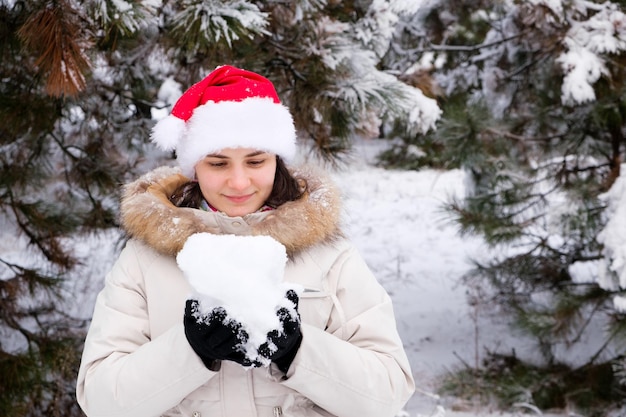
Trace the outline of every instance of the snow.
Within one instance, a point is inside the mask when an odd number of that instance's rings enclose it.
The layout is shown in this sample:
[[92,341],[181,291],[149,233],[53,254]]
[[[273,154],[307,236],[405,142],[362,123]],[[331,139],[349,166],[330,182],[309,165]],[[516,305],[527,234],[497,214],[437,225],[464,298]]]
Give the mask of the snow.
[[[608,205],[607,210],[607,215],[609,219],[603,230],[598,236],[598,241],[605,246],[605,258],[601,261],[600,277],[599,282],[602,287],[610,291],[615,291],[619,288],[626,290],[626,243],[626,200],[626,177],[620,176],[615,182],[609,191],[602,196]],[[614,302],[621,307],[617,309],[621,311],[626,311],[626,304],[617,300]],[[626,173],[626,164],[622,164],[621,169],[621,173]],[[611,279],[614,275],[617,279]]]
[[[579,21],[573,20],[566,36],[563,42],[567,50],[556,60],[560,64],[565,75],[562,87],[562,93],[561,97],[563,104],[578,104],[595,100],[595,93],[592,85],[598,81],[601,76],[609,76],[605,63],[606,57],[599,54],[616,54],[626,50],[626,15],[619,10],[616,4],[607,2],[597,5],[598,11],[586,20]],[[550,7],[557,13],[556,6],[561,7],[561,2],[552,1]],[[585,3],[584,7],[591,8],[591,4]]]
[[516,343],[502,320],[497,317],[490,317],[486,308],[468,305],[468,295],[472,290],[461,283],[461,277],[471,266],[470,259],[479,257],[486,250],[480,239],[462,238],[457,234],[457,229],[442,209],[442,205],[449,197],[464,194],[465,179],[463,171],[392,171],[372,166],[374,156],[382,150],[385,142],[364,140],[358,144],[350,165],[334,173],[334,178],[343,193],[345,205],[345,230],[378,279],[393,299],[399,333],[404,341],[418,389],[405,408],[408,417],[416,417],[442,415],[459,417],[490,414],[482,411],[478,414],[451,411],[447,400],[432,394],[440,376],[465,362],[475,365],[486,347],[508,349]]
[[547,7],[552,11],[555,16],[559,17],[563,15],[563,8],[562,1],[560,0],[529,0],[529,3],[534,4],[532,5],[538,6],[542,5]]
[[[381,283],[389,292],[394,304],[398,328],[411,364],[417,387],[416,392],[407,404],[403,417],[435,417],[517,416],[533,411],[521,403],[515,412],[490,411],[454,398],[440,398],[434,392],[441,377],[447,373],[469,366],[479,367],[486,351],[508,354],[514,349],[518,357],[531,360],[536,357],[536,347],[532,340],[513,332],[505,319],[493,306],[472,302],[482,289],[468,286],[461,278],[472,266],[471,259],[482,260],[492,254],[480,239],[459,236],[456,226],[442,208],[451,196],[462,196],[468,183],[462,170],[442,171],[435,170],[409,171],[387,170],[373,166],[374,158],[386,145],[385,141],[363,140],[358,142],[349,165],[333,172],[333,177],[343,194],[345,206],[344,225],[347,233]],[[594,342],[594,335],[590,335],[567,353],[573,361],[579,360],[598,347]],[[615,241],[615,247],[626,248],[626,235]],[[542,413],[543,417],[557,414]]]
[[[200,233],[190,236],[177,257],[177,263],[195,291],[188,298],[199,300],[199,321],[217,307],[223,307],[227,314],[227,320],[235,320],[242,324],[249,336],[248,343],[242,347],[251,361],[259,360],[265,362],[258,354],[258,349],[267,339],[267,334],[273,330],[283,330],[276,313],[279,307],[284,307],[291,311],[294,306],[284,295],[290,288],[298,293],[302,291],[300,287],[283,283],[284,272],[287,261],[286,250],[284,246],[269,236],[251,236],[217,235],[206,233]],[[206,265],[212,265],[208,271]]]
[[173,106],[182,94],[182,89],[180,83],[176,82],[173,77],[168,77],[163,83],[160,88],[157,95],[158,101],[155,106],[151,106],[151,115],[153,120],[160,121],[168,116]]
[[574,42],[569,43],[569,52],[561,55],[558,61],[561,65],[563,70],[566,74],[563,81],[562,92],[562,101],[564,104],[575,103],[583,103],[587,101],[595,100],[595,93],[592,85],[599,79],[601,75],[607,75],[607,70],[601,58],[589,50],[585,48],[578,47]]
[[238,39],[242,36],[252,38],[255,33],[267,33],[266,28],[268,24],[268,14],[259,10],[258,6],[244,1],[230,2],[226,3],[214,1],[215,2],[191,2],[173,17],[173,30],[186,33],[188,26],[194,22],[198,24],[200,28],[199,32],[203,38],[195,40],[198,45],[218,42],[223,39],[231,47],[233,41]]

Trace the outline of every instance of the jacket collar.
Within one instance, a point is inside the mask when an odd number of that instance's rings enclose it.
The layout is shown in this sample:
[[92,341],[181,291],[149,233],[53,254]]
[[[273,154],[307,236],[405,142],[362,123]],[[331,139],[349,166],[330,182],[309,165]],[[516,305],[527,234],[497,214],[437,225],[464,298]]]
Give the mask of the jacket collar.
[[[187,238],[195,233],[232,234],[232,230],[220,224],[213,216],[219,216],[221,221],[232,219],[219,213],[210,213],[196,209],[176,207],[168,198],[179,185],[189,181],[177,168],[160,167],[124,186],[120,209],[121,225],[129,237],[138,239],[163,254],[174,256],[181,250]],[[288,254],[292,257],[301,251],[316,245],[333,241],[342,235],[339,225],[340,217],[340,202],[339,193],[331,181],[308,166],[291,172],[298,179],[304,179],[307,184],[307,191],[299,200],[286,203],[274,210],[249,215],[242,219],[248,224],[237,234],[258,235],[269,235],[284,245]]]

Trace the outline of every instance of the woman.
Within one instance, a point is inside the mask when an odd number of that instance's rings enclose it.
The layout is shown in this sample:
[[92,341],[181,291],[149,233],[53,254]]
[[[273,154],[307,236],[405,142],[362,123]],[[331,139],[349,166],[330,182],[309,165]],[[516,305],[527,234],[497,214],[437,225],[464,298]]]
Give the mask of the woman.
[[[393,416],[403,407],[415,388],[409,364],[396,328],[391,301],[354,248],[342,235],[339,226],[340,209],[338,193],[328,180],[311,170],[289,171],[284,163],[295,155],[295,131],[290,113],[280,102],[272,84],[259,74],[223,65],[185,92],[169,115],[154,127],[152,140],[164,150],[175,149],[180,168],[159,168],[126,186],[121,206],[122,225],[131,238],[106,279],[105,286],[98,297],[78,376],[77,398],[87,416],[215,416],[234,417],[257,416]],[[281,327],[267,334],[267,342],[259,347],[257,357],[244,354],[240,347],[247,339],[246,324],[224,318],[230,313],[221,306],[201,315],[190,284],[176,258],[199,235],[270,236],[284,246],[288,257],[283,280],[303,289],[286,293],[294,309],[276,309]],[[206,262],[206,276],[231,259]],[[198,248],[210,255],[212,247]],[[246,262],[246,253],[240,253],[241,262]]]

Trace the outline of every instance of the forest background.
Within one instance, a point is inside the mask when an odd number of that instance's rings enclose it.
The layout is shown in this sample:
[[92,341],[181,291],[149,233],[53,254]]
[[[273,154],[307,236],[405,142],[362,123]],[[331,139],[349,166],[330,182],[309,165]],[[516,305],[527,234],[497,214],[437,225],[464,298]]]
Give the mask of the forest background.
[[[626,278],[625,181],[620,176],[624,154],[626,16],[623,2],[568,0],[483,1],[461,0],[246,1],[154,0],[0,0],[0,222],[4,242],[0,257],[0,416],[80,416],[73,390],[87,319],[73,315],[68,290],[94,262],[105,267],[116,254],[92,254],[81,245],[86,236],[117,236],[120,185],[173,156],[154,153],[147,137],[155,121],[166,115],[179,94],[219,64],[229,63],[264,74],[274,82],[282,100],[292,110],[302,145],[312,150],[309,158],[337,167],[348,159],[355,136],[389,141],[377,162],[383,168],[409,170],[463,170],[469,179],[466,194],[443,204],[463,236],[480,236],[494,254],[461,277],[476,290],[469,301],[488,303],[509,317],[517,330],[534,338],[542,360],[529,364],[512,353],[492,352],[483,362],[452,375],[437,388],[452,395],[477,397],[507,407],[520,398],[506,387],[524,387],[525,401],[535,410],[565,408],[589,415],[602,415],[622,408],[626,397],[626,362],[622,354],[626,333]],[[562,361],[563,347],[575,346],[592,325],[602,327],[601,347],[575,368]]]

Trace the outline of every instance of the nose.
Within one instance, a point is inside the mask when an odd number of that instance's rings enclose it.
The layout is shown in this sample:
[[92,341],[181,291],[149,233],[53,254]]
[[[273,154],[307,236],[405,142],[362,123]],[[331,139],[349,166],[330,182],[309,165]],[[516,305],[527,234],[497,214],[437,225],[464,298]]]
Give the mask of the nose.
[[230,178],[228,183],[230,188],[237,190],[244,190],[249,187],[250,183],[251,183],[250,178],[248,174],[244,168],[237,167],[232,170]]

